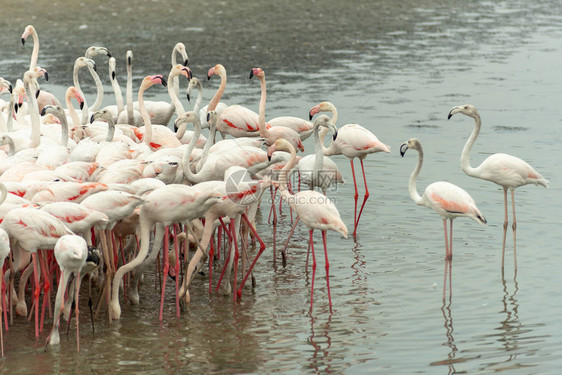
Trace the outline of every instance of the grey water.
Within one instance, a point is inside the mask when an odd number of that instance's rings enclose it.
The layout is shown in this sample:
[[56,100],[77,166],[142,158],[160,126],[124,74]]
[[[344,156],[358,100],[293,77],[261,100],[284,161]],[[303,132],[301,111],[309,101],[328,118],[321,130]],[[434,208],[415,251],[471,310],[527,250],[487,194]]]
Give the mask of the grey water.
[[[247,288],[238,303],[222,295],[208,293],[207,277],[198,276],[191,287],[192,300],[186,311],[176,318],[173,291],[169,288],[162,323],[158,319],[159,295],[154,274],[146,274],[139,306],[132,306],[122,299],[122,319],[109,324],[103,312],[95,320],[95,335],[91,329],[85,297],[81,299],[80,352],[76,351],[75,330],[62,337],[60,348],[43,349],[50,325],[37,341],[32,323],[19,316],[4,334],[5,352],[1,373],[90,373],[107,372],[160,374],[202,371],[209,373],[389,373],[447,374],[460,373],[557,374],[562,366],[562,348],[560,248],[561,166],[560,152],[562,109],[560,102],[562,47],[562,3],[555,1],[332,1],[193,1],[77,2],[19,1],[2,5],[4,31],[0,36],[0,76],[13,81],[24,73],[31,51],[31,40],[22,47],[20,38],[27,23],[36,26],[41,43],[39,64],[49,71],[50,81],[40,86],[60,95],[70,83],[73,61],[92,45],[105,45],[117,59],[120,84],[125,87],[125,50],[134,50],[135,87],[148,74],[168,74],[172,47],[180,41],[186,44],[193,73],[202,79],[216,62],[225,65],[229,79],[224,100],[257,109],[260,85],[248,79],[251,67],[263,67],[268,79],[267,118],[284,115],[307,117],[310,107],[329,99],[339,110],[338,126],[348,123],[362,124],[393,149],[390,154],[370,154],[364,162],[370,196],[363,214],[356,239],[327,234],[333,313],[329,311],[320,233],[314,240],[318,263],[313,310],[309,316],[311,271],[305,268],[308,232],[299,227],[290,244],[287,268],[272,260],[272,232],[267,209],[261,209],[256,228],[268,246],[255,268],[256,288]],[[525,159],[550,181],[549,189],[529,185],[516,189],[518,271],[514,272],[510,206],[505,271],[500,271],[504,212],[502,187],[466,176],[460,168],[460,152],[473,127],[473,120],[459,114],[447,121],[448,110],[460,104],[473,104],[479,111],[484,125],[472,152],[472,166],[500,151]],[[413,136],[420,139],[426,156],[417,185],[420,191],[434,181],[447,180],[469,191],[489,223],[485,227],[465,218],[455,220],[452,273],[452,299],[443,304],[444,238],[441,218],[428,208],[414,205],[406,185],[417,160],[414,151],[400,158],[399,146]],[[334,157],[347,182],[329,191],[351,233],[353,226],[353,183],[348,158]],[[284,243],[291,226],[288,210],[284,207],[277,236],[278,248]],[[105,60],[95,57],[106,87],[106,103],[112,102]],[[218,86],[217,77],[204,82],[207,101]],[[165,100],[166,90],[154,86],[146,94]],[[361,202],[364,189],[361,175],[357,175]],[[90,82],[87,98],[93,102],[94,84]],[[311,140],[305,141],[306,154],[314,148]]]

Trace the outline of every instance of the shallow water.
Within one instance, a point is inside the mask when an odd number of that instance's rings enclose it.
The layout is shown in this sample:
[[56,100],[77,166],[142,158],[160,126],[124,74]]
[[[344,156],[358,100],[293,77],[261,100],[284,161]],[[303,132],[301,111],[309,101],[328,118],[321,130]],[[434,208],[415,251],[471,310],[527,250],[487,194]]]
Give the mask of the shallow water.
[[[181,373],[194,370],[225,373],[463,373],[546,374],[561,369],[560,266],[560,148],[562,111],[557,93],[562,81],[559,73],[561,5],[553,1],[535,2],[447,1],[343,3],[337,2],[237,2],[233,4],[213,2],[138,1],[128,9],[126,5],[75,5],[62,1],[38,8],[28,1],[5,5],[6,31],[0,38],[0,75],[11,80],[21,74],[31,52],[31,44],[21,47],[20,37],[26,24],[35,24],[41,39],[40,65],[48,69],[52,82],[41,87],[59,93],[71,82],[72,61],[93,44],[105,45],[122,65],[126,48],[135,51],[135,79],[169,70],[169,51],[178,40],[186,43],[194,75],[201,77],[218,61],[226,66],[230,76],[225,100],[258,109],[259,85],[247,78],[251,66],[263,66],[268,78],[268,117],[283,115],[306,116],[309,109],[324,99],[333,102],[339,110],[339,125],[355,122],[367,127],[392,148],[392,153],[371,155],[364,161],[370,194],[355,241],[328,234],[333,314],[329,312],[320,234],[316,234],[317,270],[313,314],[309,316],[311,272],[305,272],[308,233],[302,228],[294,234],[287,268],[273,264],[271,227],[267,222],[267,209],[259,215],[258,230],[268,247],[256,267],[257,288],[246,289],[240,302],[207,292],[206,278],[197,277],[191,289],[192,301],[187,311],[176,319],[172,291],[168,295],[163,324],[158,322],[158,301],[153,274],[146,275],[139,307],[122,301],[122,319],[110,325],[101,313],[92,336],[86,304],[81,311],[81,351],[76,353],[74,330],[57,349],[43,350],[45,334],[35,341],[33,325],[18,317],[4,336],[6,353],[1,371],[10,373],[119,371],[134,373]],[[472,103],[482,115],[483,127],[471,154],[473,166],[494,152],[507,152],[526,160],[550,181],[549,190],[529,185],[516,190],[518,271],[514,278],[511,229],[507,238],[505,275],[500,269],[504,198],[500,187],[465,175],[460,168],[460,153],[474,122],[461,114],[446,120],[451,106]],[[489,222],[485,227],[465,219],[455,219],[452,301],[442,305],[444,239],[442,222],[434,212],[411,202],[406,185],[417,156],[413,151],[400,158],[398,147],[410,137],[418,137],[424,146],[425,160],[418,183],[418,190],[439,179],[453,182],[469,192]],[[353,220],[353,182],[347,158],[334,157],[347,182],[330,193],[350,231]],[[291,227],[287,209],[283,211],[277,243],[281,247]],[[206,100],[219,84],[215,78],[206,84]],[[152,88],[151,96],[164,98],[165,91]],[[305,143],[308,153],[313,147],[311,139]],[[106,61],[96,58],[102,72]]]

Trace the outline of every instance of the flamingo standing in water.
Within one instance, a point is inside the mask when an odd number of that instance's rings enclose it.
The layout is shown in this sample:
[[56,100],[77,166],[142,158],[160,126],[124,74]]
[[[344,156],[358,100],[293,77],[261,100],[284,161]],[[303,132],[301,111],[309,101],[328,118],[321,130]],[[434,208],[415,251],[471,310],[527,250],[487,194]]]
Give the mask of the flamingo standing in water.
[[[486,220],[477,207],[472,197],[463,189],[449,182],[441,181],[430,184],[425,190],[422,197],[417,191],[416,182],[423,163],[423,150],[419,140],[415,138],[411,138],[407,142],[402,144],[400,148],[402,158],[408,149],[412,149],[417,150],[419,154],[418,163],[411,175],[409,181],[409,195],[416,204],[428,207],[432,209],[442,217],[443,221],[445,241],[445,271],[443,289],[443,301],[445,301],[445,294],[447,275],[447,270],[449,270],[450,298],[452,294],[451,278],[452,280],[452,260],[453,226],[453,219],[462,216],[468,217],[481,224],[485,224]],[[447,239],[447,218],[450,222],[450,240]]]
[[[390,147],[380,142],[374,134],[360,125],[356,124],[347,124],[338,129],[338,135],[337,139],[333,141],[328,148],[323,147],[324,155],[329,156],[342,154],[350,159],[351,168],[353,177],[355,192],[354,198],[355,202],[354,219],[354,227],[353,236],[356,237],[358,224],[364,207],[369,195],[363,162],[368,154],[379,152],[390,152]],[[358,192],[353,161],[356,157],[360,159],[361,166],[365,187],[365,192],[362,204],[358,214],[357,210]],[[311,120],[315,113],[328,111],[332,113],[331,123],[336,124],[337,118],[337,111],[334,105],[329,102],[322,102],[312,108],[308,113]],[[324,129],[321,135],[321,140],[328,129]]]
[[260,80],[261,86],[261,94],[259,106],[259,119],[258,124],[260,137],[264,138],[267,145],[270,146],[278,139],[282,138],[287,140],[292,144],[294,148],[304,152],[304,146],[298,133],[294,130],[288,127],[280,126],[272,127],[268,129],[266,126],[265,114],[266,100],[267,95],[266,92],[266,83],[264,71],[260,68],[253,68],[250,73],[250,80],[254,75]]
[[331,230],[335,231],[347,238],[347,228],[341,219],[338,210],[332,201],[324,195],[316,191],[311,190],[303,191],[293,195],[289,191],[287,187],[287,174],[296,164],[296,152],[291,143],[284,139],[278,139],[268,150],[268,157],[277,151],[288,151],[291,155],[290,159],[282,169],[278,183],[280,192],[282,199],[288,202],[290,206],[297,214],[302,222],[306,225],[309,230],[309,241],[311,249],[313,262],[312,267],[311,300],[310,311],[312,311],[313,303],[313,297],[314,281],[316,266],[316,262],[314,250],[313,235],[314,228],[322,231],[322,235],[325,257],[325,264],[327,285],[330,311],[332,311],[332,306],[329,282],[329,265],[326,241],[326,231]]
[[507,190],[510,189],[512,201],[513,222],[512,226],[513,232],[514,268],[515,275],[517,271],[516,246],[516,220],[514,196],[514,192],[517,187],[529,184],[533,184],[548,187],[548,181],[526,162],[521,159],[511,155],[501,153],[497,153],[489,156],[476,168],[470,166],[470,152],[481,129],[481,118],[475,107],[471,105],[463,105],[452,108],[448,115],[449,120],[455,113],[461,113],[475,120],[474,128],[462,151],[461,160],[461,165],[462,169],[467,175],[493,182],[503,187],[504,196],[504,203],[505,211],[503,229],[502,260],[502,272],[504,268],[504,261],[506,237],[508,223]]
[[88,248],[86,242],[82,237],[75,235],[65,235],[60,237],[55,246],[54,251],[55,258],[62,272],[59,282],[55,303],[55,315],[52,330],[47,340],[49,345],[58,345],[60,341],[59,329],[60,317],[64,309],[64,305],[63,301],[66,288],[71,273],[75,273],[77,282],[75,293],[75,309],[76,323],[77,345],[77,351],[79,351],[79,309],[78,296],[81,278],[80,271],[85,264],[88,256]]

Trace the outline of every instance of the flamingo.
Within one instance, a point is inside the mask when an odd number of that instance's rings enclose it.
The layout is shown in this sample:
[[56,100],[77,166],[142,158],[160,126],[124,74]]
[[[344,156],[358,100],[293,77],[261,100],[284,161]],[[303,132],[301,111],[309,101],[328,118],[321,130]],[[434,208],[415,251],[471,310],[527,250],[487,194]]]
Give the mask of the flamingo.
[[52,330],[47,340],[49,345],[58,345],[60,341],[59,329],[60,317],[64,309],[64,305],[63,301],[66,288],[71,273],[75,273],[77,282],[75,293],[75,313],[76,319],[77,351],[79,351],[79,321],[78,296],[81,277],[80,273],[87,260],[88,254],[88,248],[86,242],[82,237],[75,235],[64,235],[59,238],[54,248],[54,252],[55,258],[62,272],[57,291],[55,302],[55,313]]
[[[223,200],[222,196],[214,192],[179,184],[170,184],[152,191],[143,197],[144,203],[140,209],[140,248],[136,257],[130,262],[120,267],[113,278],[112,295],[110,306],[111,314],[113,319],[119,319],[121,315],[121,310],[119,302],[119,284],[124,275],[139,266],[145,259],[149,250],[151,229],[157,224],[165,226],[180,222],[186,222],[203,216],[211,206]],[[162,318],[163,304],[161,300],[160,313],[160,321]],[[165,283],[162,289],[162,300],[164,296]],[[166,268],[164,274],[168,273]]]
[[288,141],[282,138],[276,140],[273,145],[268,148],[268,154],[269,158],[275,151],[286,151],[291,154],[291,158],[282,169],[278,183],[281,196],[297,214],[301,220],[309,230],[309,243],[311,248],[313,263],[312,268],[311,299],[310,312],[312,312],[313,304],[313,296],[314,282],[316,267],[316,262],[314,250],[313,231],[317,229],[321,230],[324,248],[325,260],[326,277],[330,310],[332,312],[332,306],[329,279],[329,265],[326,241],[326,231],[331,230],[336,231],[346,238],[348,233],[347,228],[343,222],[337,209],[332,200],[320,193],[312,190],[302,191],[296,194],[291,194],[287,187],[287,174],[296,164],[296,152],[292,144]]
[[[88,68],[95,82],[96,86],[96,98],[94,104],[90,107],[90,111],[94,112],[100,109],[101,105],[103,101],[103,85],[96,70]],[[104,47],[94,46],[90,46],[85,53],[85,57],[92,60],[96,56],[102,54],[111,59],[111,53]]]
[[116,104],[107,106],[103,108],[109,110],[113,117],[114,122],[118,121],[119,116],[124,110],[124,105],[123,98],[120,86],[117,80],[116,69],[116,60],[114,57],[110,57],[108,62],[109,70],[109,76],[113,91],[114,91],[115,101]]
[[126,53],[126,68],[127,72],[126,95],[126,103],[125,110],[119,114],[118,118],[117,123],[128,123],[129,125],[140,126],[142,125],[142,118],[139,112],[134,109],[133,102],[132,74],[133,53],[130,49]]
[[[62,236],[68,234],[73,234],[62,222],[47,212],[31,207],[24,207],[11,210],[5,215],[4,219],[0,225],[8,234],[10,238],[10,243],[14,244],[12,248],[15,267],[16,271],[21,270],[29,261],[29,254],[31,254],[33,265],[33,271],[35,275],[34,303],[35,305],[35,328],[36,338],[39,334],[39,300],[40,290],[39,273],[37,267],[37,255],[38,250],[51,249],[55,246],[57,240]],[[22,300],[17,303],[25,305],[25,301]],[[27,310],[24,305],[24,310]]]
[[504,268],[504,260],[507,228],[508,224],[507,190],[510,189],[511,193],[513,220],[512,226],[513,234],[514,268],[515,275],[517,271],[516,246],[516,226],[517,226],[515,209],[514,192],[517,187],[523,186],[529,184],[541,185],[546,188],[548,187],[548,181],[535,170],[531,165],[519,158],[508,154],[498,153],[489,156],[476,168],[470,166],[470,152],[481,129],[481,119],[479,114],[475,107],[471,105],[453,106],[448,115],[449,120],[455,113],[461,113],[474,119],[475,121],[473,130],[462,151],[461,160],[461,165],[462,169],[467,175],[493,182],[503,187],[504,196],[504,216],[503,233],[502,256],[502,273]]
[[[411,138],[400,146],[400,154],[403,157],[408,149],[417,150],[419,155],[417,164],[410,177],[408,188],[411,199],[418,205],[425,206],[432,209],[442,217],[444,229],[445,245],[445,266],[443,290],[443,300],[445,303],[445,294],[447,275],[447,270],[449,270],[450,298],[452,294],[452,288],[451,284],[452,270],[453,219],[461,216],[470,218],[481,224],[486,224],[486,220],[477,207],[472,197],[463,189],[451,183],[443,181],[435,182],[427,186],[422,197],[417,191],[416,182],[423,163],[423,151],[420,141],[415,138]],[[450,222],[450,241],[447,237],[447,218]]]
[[[201,81],[196,77],[192,77],[189,83],[187,90],[187,98],[190,102],[190,95],[194,87],[196,87],[198,91],[198,95],[196,101],[193,106],[192,110],[198,113],[200,117],[201,121],[201,128],[209,128],[209,122],[207,122],[208,104],[202,108],[201,107],[203,89]],[[224,108],[228,106],[223,102],[219,102],[216,106],[214,110],[217,114],[220,114]]]
[[[31,25],[27,25],[22,35],[21,40],[24,46],[27,39],[31,34],[34,43],[29,68],[30,70],[36,67],[38,58],[39,50],[40,45],[38,35],[35,28]],[[42,110],[43,107],[48,104],[53,105],[61,105],[60,101],[52,94],[45,91],[41,90],[36,99],[38,104],[39,110]]]
[[80,86],[79,79],[79,70],[86,67],[90,72],[94,72],[96,69],[96,65],[94,61],[85,57],[81,57],[76,58],[73,68],[73,84],[76,88],[82,98],[84,98],[83,104],[81,104],[82,110],[80,123],[85,125],[88,119],[89,109],[88,105]]
[[250,80],[254,75],[260,80],[261,88],[261,94],[259,106],[259,119],[258,124],[260,137],[264,138],[267,145],[270,146],[279,138],[283,138],[289,141],[294,147],[294,148],[304,152],[304,146],[298,133],[290,128],[282,126],[272,127],[268,129],[266,126],[265,116],[266,96],[267,98],[266,89],[266,83],[264,70],[260,68],[253,68],[250,73]]
[[[240,137],[245,136],[254,137],[259,136],[259,115],[253,111],[245,107],[238,105],[229,105],[221,111],[217,125],[217,130],[224,134],[229,134],[234,137]],[[219,102],[225,90],[227,80],[226,69],[220,64],[218,64],[209,69],[207,76],[209,80],[214,75],[218,75],[221,79],[220,86],[207,107],[207,111],[216,110]],[[268,123],[265,127],[271,127]]]
[[[367,155],[371,153],[382,152],[390,153],[390,147],[379,141],[377,137],[371,132],[360,125],[356,124],[348,124],[341,127],[338,131],[338,138],[332,142],[328,148],[323,148],[324,155],[328,156],[342,154],[347,157],[350,161],[354,184],[355,192],[354,198],[355,202],[354,219],[354,227],[353,236],[356,237],[358,224],[364,207],[369,195],[363,162]],[[357,210],[358,192],[354,168],[354,160],[357,156],[360,160],[365,187],[365,192],[362,204],[358,214]],[[328,111],[332,113],[331,123],[336,124],[337,118],[337,111],[334,105],[329,102],[322,102],[312,108],[308,113],[311,120],[315,113]],[[322,133],[320,138],[323,139]]]

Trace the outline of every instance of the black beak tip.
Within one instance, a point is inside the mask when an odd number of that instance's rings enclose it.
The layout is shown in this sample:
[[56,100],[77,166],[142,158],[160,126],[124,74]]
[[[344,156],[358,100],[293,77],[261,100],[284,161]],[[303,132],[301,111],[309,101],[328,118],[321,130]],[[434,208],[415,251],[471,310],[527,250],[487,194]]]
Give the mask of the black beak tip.
[[113,70],[112,75],[112,80],[115,80],[116,76],[116,74]]
[[210,113],[207,113],[207,114],[206,118],[208,123],[210,120]]
[[188,92],[186,95],[188,101],[190,101],[190,95]]
[[48,81],[48,74],[46,71],[44,75],[45,76],[45,80]]
[[93,70],[97,72],[97,66],[94,62],[93,69]]
[[23,38],[21,38],[22,45],[25,45],[25,39]]
[[249,79],[252,79],[254,75],[253,71],[251,71],[250,74]]
[[10,93],[11,94],[13,90],[11,83],[8,88],[8,89]]
[[110,52],[108,50],[107,53],[108,58],[111,58],[112,56]]
[[313,115],[309,113],[309,122],[311,119],[312,121]]
[[82,110],[84,106],[84,102],[80,102],[79,106],[81,110]]
[[14,106],[14,110],[16,114],[17,113],[19,108],[19,104],[16,103]]
[[131,65],[132,64],[132,60],[129,56],[127,60],[128,65]]
[[37,99],[40,93],[40,90],[37,90],[35,96]]
[[447,119],[450,119],[452,116],[451,112],[450,114],[449,112]]
[[92,114],[90,118],[90,123],[93,123],[95,119],[95,114]]
[[211,75],[207,75],[207,79],[210,80],[211,79]]
[[337,139],[337,133],[336,131],[333,135],[333,137],[332,137],[334,141]]
[[188,65],[188,59],[185,60],[183,65],[186,66]]
[[163,77],[161,77],[162,85],[165,87],[167,87],[167,82],[165,78]]
[[268,161],[271,161],[271,155],[268,154],[267,157],[268,157]]
[[41,116],[44,116],[46,113],[46,107],[44,107],[41,111]]

